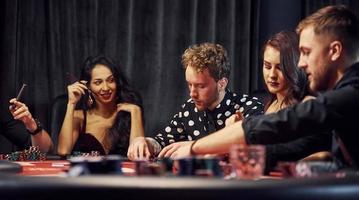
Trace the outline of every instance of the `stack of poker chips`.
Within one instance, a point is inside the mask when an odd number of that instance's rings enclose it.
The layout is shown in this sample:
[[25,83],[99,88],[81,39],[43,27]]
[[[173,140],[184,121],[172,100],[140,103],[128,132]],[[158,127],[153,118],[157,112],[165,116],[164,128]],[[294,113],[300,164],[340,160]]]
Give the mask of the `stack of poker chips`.
[[321,161],[309,161],[305,162],[298,162],[295,166],[295,174],[293,174],[297,177],[316,177],[320,175],[328,174],[337,172],[339,170],[338,166],[335,162]]
[[72,157],[95,157],[100,156],[100,155],[99,151],[92,151],[89,153],[77,151],[74,151],[71,156]]
[[176,171],[176,175],[181,176],[195,176],[216,177],[222,177],[223,173],[222,169],[219,164],[219,159],[216,157],[207,157],[198,156],[194,157],[188,157],[179,159],[174,161],[173,165],[175,166]]
[[38,146],[30,146],[28,150],[18,151],[8,154],[0,154],[0,160],[19,161],[42,161],[46,160],[46,153],[41,153]]

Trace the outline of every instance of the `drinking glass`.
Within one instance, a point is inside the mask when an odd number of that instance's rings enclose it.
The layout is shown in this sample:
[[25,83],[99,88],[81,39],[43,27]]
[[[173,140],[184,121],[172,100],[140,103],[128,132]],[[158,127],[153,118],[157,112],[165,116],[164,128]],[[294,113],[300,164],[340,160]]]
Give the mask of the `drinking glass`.
[[230,161],[232,165],[233,169],[234,176],[238,179],[256,179],[260,178],[263,174],[265,166],[265,146],[261,145],[233,145],[230,150]]

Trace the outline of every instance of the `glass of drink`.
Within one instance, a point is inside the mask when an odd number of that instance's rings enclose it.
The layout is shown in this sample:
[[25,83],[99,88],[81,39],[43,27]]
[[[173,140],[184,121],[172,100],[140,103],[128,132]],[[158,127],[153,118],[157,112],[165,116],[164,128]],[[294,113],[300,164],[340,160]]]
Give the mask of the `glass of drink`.
[[230,161],[232,165],[233,169],[234,176],[238,179],[256,179],[260,178],[263,174],[265,166],[265,146],[261,145],[233,145],[230,150]]

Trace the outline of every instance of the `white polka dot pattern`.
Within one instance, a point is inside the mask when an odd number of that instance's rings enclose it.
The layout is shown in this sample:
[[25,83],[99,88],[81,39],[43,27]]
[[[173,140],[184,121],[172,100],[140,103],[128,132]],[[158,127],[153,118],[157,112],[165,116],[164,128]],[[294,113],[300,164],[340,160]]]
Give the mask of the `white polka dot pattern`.
[[193,126],[194,125],[194,121],[192,120],[191,119],[188,123],[189,126]]
[[242,113],[244,111],[244,107],[240,107],[239,111]]
[[200,135],[200,132],[197,130],[196,130],[192,133],[196,136]]
[[232,115],[232,113],[230,111],[226,111],[225,114],[226,117],[228,117]]
[[183,114],[184,117],[188,117],[189,115],[189,111],[185,111]]
[[229,106],[231,102],[231,100],[229,98],[226,102],[227,105]]
[[[240,111],[246,117],[247,117],[253,114],[257,114],[262,113],[263,107],[257,99],[246,95],[237,95],[228,91],[225,96],[221,103],[217,105],[212,111],[207,110],[201,111],[196,108],[193,100],[189,99],[186,103],[182,105],[179,111],[174,116],[172,120],[170,120],[170,125],[166,126],[161,132],[154,137],[159,143],[163,147],[178,141],[190,140],[194,140],[209,134],[209,131],[213,132],[213,128],[218,129],[216,130],[223,128],[225,125],[224,121],[233,114],[237,111]],[[208,127],[213,123],[209,123],[210,118],[213,119],[214,127]]]
[[171,128],[169,126],[165,128],[165,130],[167,133],[171,132]]

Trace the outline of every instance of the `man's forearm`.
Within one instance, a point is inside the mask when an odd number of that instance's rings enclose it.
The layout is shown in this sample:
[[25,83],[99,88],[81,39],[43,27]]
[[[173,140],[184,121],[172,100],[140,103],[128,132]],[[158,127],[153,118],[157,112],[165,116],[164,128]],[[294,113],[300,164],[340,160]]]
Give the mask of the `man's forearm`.
[[231,146],[235,144],[245,144],[244,133],[242,127],[242,121],[239,121],[212,134],[203,138],[199,139],[192,147],[192,151],[196,154],[219,154],[228,153],[230,149]]

